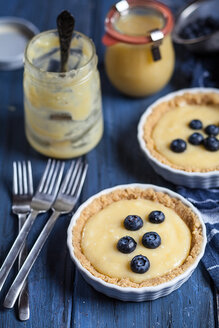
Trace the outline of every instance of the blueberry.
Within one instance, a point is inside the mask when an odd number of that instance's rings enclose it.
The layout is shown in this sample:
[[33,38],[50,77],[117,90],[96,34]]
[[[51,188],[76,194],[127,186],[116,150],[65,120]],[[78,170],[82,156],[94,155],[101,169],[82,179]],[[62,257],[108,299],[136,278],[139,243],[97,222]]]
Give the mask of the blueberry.
[[205,128],[206,135],[207,134],[211,136],[217,136],[219,133],[219,127],[213,124],[209,125]]
[[190,25],[193,31],[197,33],[199,32],[200,27],[200,23],[198,20],[194,22]]
[[170,145],[171,150],[177,153],[180,153],[185,151],[187,147],[186,142],[182,139],[176,139],[172,141]]
[[205,36],[211,34],[213,31],[214,30],[210,27],[205,26],[202,31],[203,36]]
[[133,272],[142,274],[146,272],[150,267],[150,262],[147,257],[146,257],[142,255],[137,255],[131,260],[131,264],[130,265]]
[[189,35],[188,35],[187,39],[193,39],[197,38],[196,31],[192,30],[191,30]]
[[144,234],[142,238],[142,244],[147,248],[154,249],[161,245],[161,239],[158,233],[154,232],[148,232]]
[[203,36],[204,35],[208,35],[218,30],[219,28],[218,20],[212,17],[206,17],[204,18],[198,18],[195,20],[191,22],[186,26],[183,29],[180,33],[180,36],[185,39],[191,39]]
[[124,221],[124,225],[127,230],[135,231],[140,229],[143,225],[143,221],[140,216],[134,215],[130,215],[126,217]]
[[204,139],[203,143],[206,149],[210,151],[215,151],[219,150],[219,140],[216,138],[212,136],[207,137],[206,139]]
[[198,133],[193,133],[193,134],[189,136],[188,140],[190,144],[195,145],[199,145],[203,142],[204,138],[202,134]]
[[135,249],[137,244],[135,240],[131,237],[130,236],[127,236],[120,238],[117,244],[117,249],[121,252],[127,254],[133,252]]
[[190,121],[189,126],[190,128],[195,130],[202,129],[203,125],[201,121],[197,119],[193,119],[195,120]]
[[165,220],[165,216],[163,212],[161,211],[155,210],[157,211],[153,211],[149,214],[149,218],[148,216],[150,222],[153,223],[157,224],[161,223]]
[[180,37],[182,37],[184,39],[189,39],[193,38],[193,32],[190,26],[186,26],[180,33]]

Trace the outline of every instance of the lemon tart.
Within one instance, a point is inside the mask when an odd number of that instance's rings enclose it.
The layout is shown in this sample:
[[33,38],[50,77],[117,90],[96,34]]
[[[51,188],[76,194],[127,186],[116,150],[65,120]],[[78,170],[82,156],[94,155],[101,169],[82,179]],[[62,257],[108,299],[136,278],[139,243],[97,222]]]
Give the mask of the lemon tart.
[[218,137],[219,133],[219,94],[212,92],[185,92],[168,100],[160,102],[154,106],[152,111],[145,121],[143,128],[143,139],[147,148],[153,157],[155,157],[158,161],[175,169],[182,170],[188,172],[207,172],[219,170],[219,141]]
[[[156,286],[172,280],[178,276],[183,275],[192,266],[203,251],[204,237],[203,224],[196,213],[178,197],[171,197],[169,193],[150,188],[142,188],[140,184],[139,187],[125,187],[113,189],[94,198],[80,210],[76,220],[71,228],[71,240],[73,251],[73,256],[83,269],[93,276],[107,283],[123,287],[131,287],[138,288],[150,286]],[[154,240],[157,234],[160,238],[158,242]],[[138,269],[145,265],[143,272]]]

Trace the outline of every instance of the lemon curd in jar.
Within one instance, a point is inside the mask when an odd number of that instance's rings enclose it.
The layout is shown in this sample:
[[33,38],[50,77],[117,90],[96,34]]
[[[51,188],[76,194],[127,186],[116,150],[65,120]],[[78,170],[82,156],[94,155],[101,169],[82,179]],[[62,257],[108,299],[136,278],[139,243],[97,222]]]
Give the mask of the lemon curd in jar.
[[66,73],[60,73],[60,55],[59,40],[57,31],[51,30],[40,34],[33,38],[27,47],[25,55],[24,89],[25,126],[27,139],[36,150],[45,155],[58,158],[69,158],[78,156],[88,152],[99,142],[103,132],[103,123],[99,74],[97,68],[97,58],[94,45],[92,41],[84,35],[78,32],[74,32],[72,38],[68,63],[68,69]]
[[[148,42],[140,44],[119,41],[107,47],[105,57],[105,64],[107,75],[114,86],[119,90],[125,94],[136,97],[146,96],[155,93],[167,84],[173,72],[175,60],[171,37],[169,33],[165,35],[159,48],[161,56],[160,60],[155,61],[152,54],[152,49],[153,42]],[[164,18],[160,15],[156,15],[154,11],[147,14],[142,14],[131,12],[129,14],[118,16],[120,17],[113,22],[113,29],[123,35],[137,37],[145,36],[152,30],[156,29],[161,30],[165,23]]]
[[162,18],[157,16],[131,14],[129,15],[121,16],[117,22],[115,22],[115,26],[117,30],[124,34],[133,35],[139,35],[144,36],[146,32],[156,28],[162,28],[163,22]]

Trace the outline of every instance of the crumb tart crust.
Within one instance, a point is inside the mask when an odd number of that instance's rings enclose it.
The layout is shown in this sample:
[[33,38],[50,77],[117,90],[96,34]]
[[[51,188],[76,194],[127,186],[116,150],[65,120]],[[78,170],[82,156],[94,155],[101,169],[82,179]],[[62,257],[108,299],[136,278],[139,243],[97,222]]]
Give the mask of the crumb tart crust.
[[[196,258],[200,253],[203,245],[203,235],[201,222],[199,220],[197,215],[187,206],[178,199],[170,197],[168,194],[161,192],[154,191],[153,189],[128,188],[124,189],[117,189],[111,192],[102,195],[92,200],[92,202],[83,209],[72,231],[72,241],[76,258],[80,261],[81,265],[93,275],[109,283],[124,287],[134,287],[136,288],[150,286],[155,286],[171,280],[186,271],[194,262]],[[147,279],[140,283],[133,282],[128,278],[115,278],[102,274],[96,270],[84,254],[82,250],[81,243],[83,231],[87,221],[94,215],[114,202],[122,200],[128,200],[131,199],[145,199],[154,201],[164,205],[164,206],[174,210],[187,225],[191,233],[191,246],[189,254],[182,264],[165,274],[154,278]]]
[[[198,92],[192,93],[186,92],[183,94],[177,95],[169,100],[161,102],[154,106],[151,113],[147,117],[143,126],[143,139],[148,150],[154,158],[155,158],[160,162],[169,166],[175,169],[182,170],[188,172],[207,172],[219,170],[219,166],[218,162],[219,152],[211,152],[188,144],[188,151],[180,154],[173,154],[169,149],[169,144],[165,144],[166,150],[160,152],[155,142],[156,134],[160,135],[156,128],[163,117],[171,115],[171,111],[176,110],[180,113],[180,109],[184,110],[186,106],[190,108],[190,110],[194,109],[194,115],[197,116],[197,109],[200,108],[200,112],[203,111],[206,106],[213,111],[214,111],[213,116],[217,115],[217,110],[219,119],[219,94],[212,92]],[[188,128],[189,119],[186,120],[186,114],[185,116],[186,127],[184,127],[187,137],[194,132],[200,132]],[[197,157],[197,150],[201,151],[200,156],[202,158],[208,156],[209,159],[208,164],[206,159],[203,164],[201,160],[195,160]],[[175,162],[171,160],[171,155],[175,156],[176,160]],[[190,155],[191,161],[186,162],[186,157],[188,158]],[[180,137],[180,132],[175,135],[175,138]],[[199,117],[193,117],[194,120]],[[217,119],[217,125],[219,120]],[[163,143],[162,139],[161,143]],[[200,147],[204,146],[197,146]]]

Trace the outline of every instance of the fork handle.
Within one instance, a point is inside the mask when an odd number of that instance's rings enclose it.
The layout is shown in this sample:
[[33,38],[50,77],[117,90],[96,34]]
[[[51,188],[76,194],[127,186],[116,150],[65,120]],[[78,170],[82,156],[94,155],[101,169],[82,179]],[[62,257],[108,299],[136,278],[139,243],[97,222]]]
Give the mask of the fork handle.
[[0,269],[0,292],[8,275],[23,245],[24,244],[32,225],[35,219],[39,212],[40,211],[36,211],[32,210],[28,216],[23,226],[13,244],[7,256]]
[[[30,315],[29,302],[29,297],[28,284],[26,279],[23,286],[23,287],[19,295],[18,302],[18,312],[19,318],[21,321],[25,321],[29,319]],[[27,250],[27,246],[25,242],[19,254],[18,261],[18,270],[20,269],[26,258],[28,253]],[[22,212],[22,214],[18,214],[19,231],[21,230],[27,218],[27,214],[23,214]]]
[[4,307],[8,308],[12,308],[14,305],[19,294],[28,275],[40,252],[48,237],[61,213],[56,211],[55,210],[47,222],[44,227],[32,248],[27,257],[25,261],[17,275],[6,296],[4,302]]

